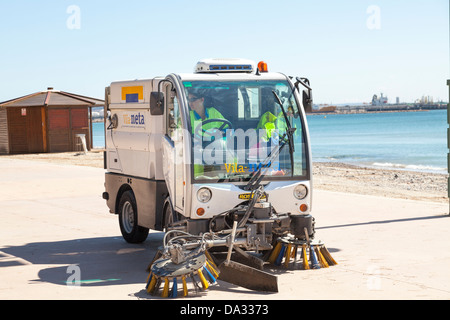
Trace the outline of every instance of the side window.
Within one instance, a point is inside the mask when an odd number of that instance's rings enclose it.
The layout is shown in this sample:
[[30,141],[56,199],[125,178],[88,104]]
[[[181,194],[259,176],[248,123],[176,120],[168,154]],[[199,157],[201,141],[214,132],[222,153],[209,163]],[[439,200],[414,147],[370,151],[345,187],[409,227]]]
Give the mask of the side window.
[[255,88],[249,87],[247,90],[250,102],[250,117],[253,118],[259,118],[260,116],[260,101],[259,88]]
[[244,94],[243,96],[242,90],[237,90],[238,92],[238,118],[240,119],[244,119],[246,118],[245,109],[245,105]]
[[253,87],[247,87],[238,89],[238,115],[239,119],[255,119],[260,117],[260,99],[259,88]]
[[181,118],[178,100],[177,96],[175,91],[170,90],[170,86],[168,86],[166,90],[166,97],[168,97],[167,102],[167,110],[168,108],[167,117],[167,128],[166,132],[173,141],[178,131],[177,129],[181,128]]

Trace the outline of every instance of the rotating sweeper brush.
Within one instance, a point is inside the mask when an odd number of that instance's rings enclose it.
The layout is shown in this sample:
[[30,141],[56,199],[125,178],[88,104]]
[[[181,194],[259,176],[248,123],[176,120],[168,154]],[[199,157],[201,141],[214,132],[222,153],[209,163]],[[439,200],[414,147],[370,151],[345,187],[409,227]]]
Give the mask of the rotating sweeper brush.
[[337,263],[331,255],[323,242],[319,241],[304,240],[296,238],[291,235],[277,239],[276,244],[270,254],[268,262],[277,266],[284,266],[285,268],[298,269],[305,269],[303,270],[314,269],[327,268],[330,266],[337,265]]
[[[169,258],[161,258],[155,261],[151,267],[147,282],[146,288],[147,292],[153,295],[160,295],[164,298],[170,297],[175,299],[178,295],[187,296],[190,290],[197,292],[208,289],[209,285],[215,283],[218,276],[218,271],[213,261],[208,259],[206,253],[199,253],[188,258],[181,263],[176,263]],[[163,288],[161,292],[161,285]]]
[[[208,289],[209,285],[215,283],[219,275],[219,271],[212,258],[206,250],[205,243],[201,238],[178,231],[169,231],[164,238],[164,247],[157,252],[152,262],[148,267],[149,275],[147,279],[146,291],[152,295],[159,295],[164,298],[170,297],[175,298],[181,295],[185,297],[193,290],[197,293],[202,290]],[[172,237],[166,244],[166,240],[170,234]],[[174,236],[177,233],[181,233],[183,235]]]
[[[323,242],[310,239],[308,228],[304,227],[304,235],[286,233],[281,236],[274,236],[274,245],[272,250],[267,250],[258,255],[244,250],[238,246],[244,243],[243,239],[237,236],[242,228],[238,228],[238,223],[236,219],[231,229],[215,233],[207,233],[197,236],[176,230],[169,231],[164,238],[164,246],[158,251],[148,269],[149,275],[147,280],[146,291],[152,295],[158,295],[164,298],[175,298],[179,296],[187,297],[192,290],[197,294],[201,291],[208,289],[211,284],[215,284],[218,279],[253,290],[269,292],[278,292],[277,277],[263,270],[263,265],[267,263],[292,269],[315,269],[326,268],[337,264]],[[223,246],[224,244],[228,247],[225,259],[219,257],[225,252],[217,252],[212,254],[206,249],[217,246]],[[234,254],[238,255],[240,262],[231,259]],[[261,256],[269,257],[266,261]],[[170,240],[166,240],[171,236]]]

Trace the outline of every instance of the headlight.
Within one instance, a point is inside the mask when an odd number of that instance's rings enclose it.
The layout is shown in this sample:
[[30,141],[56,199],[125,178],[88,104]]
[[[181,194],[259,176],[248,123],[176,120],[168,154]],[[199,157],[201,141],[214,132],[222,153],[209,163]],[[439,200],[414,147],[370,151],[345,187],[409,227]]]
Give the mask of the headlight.
[[210,189],[206,188],[200,188],[197,193],[197,197],[200,202],[204,203],[208,202],[211,198],[212,194]]
[[308,192],[308,190],[306,186],[302,184],[298,184],[294,189],[294,191],[293,193],[295,198],[299,200],[303,199],[307,196]]

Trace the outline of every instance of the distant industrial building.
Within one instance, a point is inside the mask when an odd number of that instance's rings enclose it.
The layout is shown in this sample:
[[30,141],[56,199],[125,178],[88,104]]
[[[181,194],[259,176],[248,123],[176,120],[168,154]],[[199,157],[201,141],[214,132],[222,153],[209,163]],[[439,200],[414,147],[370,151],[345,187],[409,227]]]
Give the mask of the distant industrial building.
[[382,92],[379,98],[375,93],[373,96],[372,101],[372,105],[375,106],[379,106],[388,104],[388,98],[382,95],[384,94]]

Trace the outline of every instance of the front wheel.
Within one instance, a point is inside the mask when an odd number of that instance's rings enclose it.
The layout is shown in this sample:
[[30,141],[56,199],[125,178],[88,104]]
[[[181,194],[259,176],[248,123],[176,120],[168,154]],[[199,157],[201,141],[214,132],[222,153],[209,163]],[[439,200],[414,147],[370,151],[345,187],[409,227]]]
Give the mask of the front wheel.
[[[172,230],[174,223],[180,222],[185,219],[184,216],[183,216],[174,210],[170,197],[167,197],[165,201],[164,200],[163,211],[163,231],[166,232]],[[171,239],[176,235],[174,234],[170,234],[167,239]],[[187,232],[187,228],[181,231]]]
[[163,231],[165,232],[169,231],[169,227],[176,221],[177,221],[176,217],[176,213],[173,208],[172,202],[168,196],[164,202],[163,209]]
[[138,225],[138,218],[136,200],[134,195],[132,191],[127,191],[122,194],[120,199],[118,211],[119,211],[119,223],[121,232],[123,237],[127,242],[132,243],[141,243],[146,240],[150,229],[142,227]]

